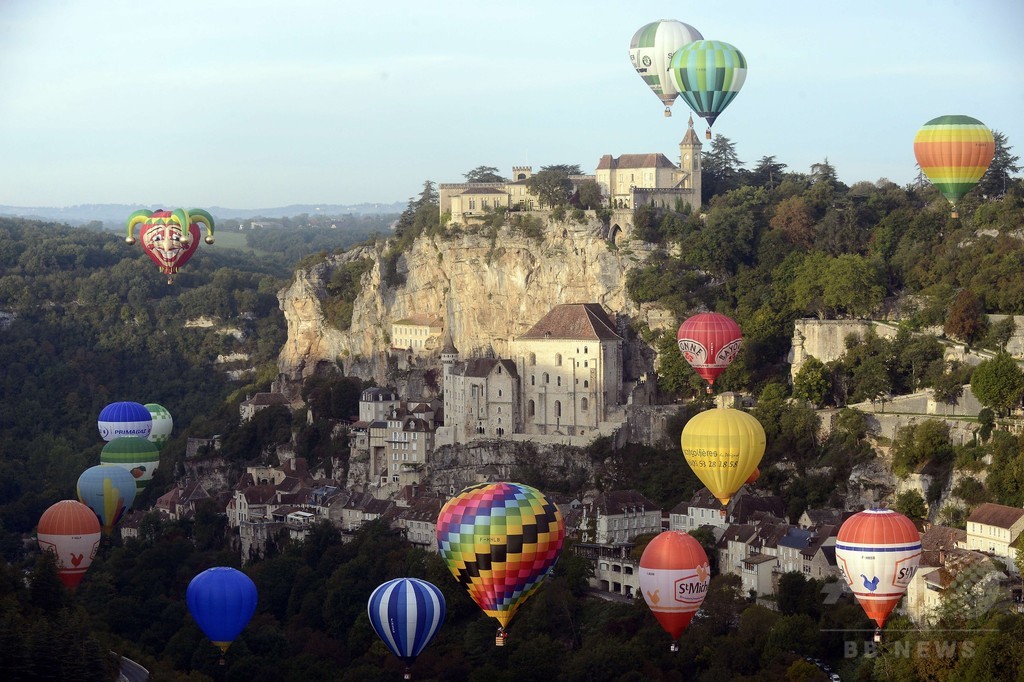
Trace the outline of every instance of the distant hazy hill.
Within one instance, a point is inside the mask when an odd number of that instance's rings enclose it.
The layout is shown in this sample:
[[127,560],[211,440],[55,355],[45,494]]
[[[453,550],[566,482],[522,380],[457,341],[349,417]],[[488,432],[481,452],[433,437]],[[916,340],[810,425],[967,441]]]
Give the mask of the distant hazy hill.
[[[140,209],[154,209],[167,207],[157,206],[107,204],[87,204],[68,207],[23,207],[0,205],[0,215],[55,221],[75,225],[98,221],[110,226],[122,225],[129,214]],[[393,203],[365,203],[350,205],[314,204],[254,209],[241,209],[218,207],[203,207],[217,218],[225,219],[276,218],[296,216],[304,213],[312,215],[379,214],[399,214],[405,209],[406,203],[397,202]]]

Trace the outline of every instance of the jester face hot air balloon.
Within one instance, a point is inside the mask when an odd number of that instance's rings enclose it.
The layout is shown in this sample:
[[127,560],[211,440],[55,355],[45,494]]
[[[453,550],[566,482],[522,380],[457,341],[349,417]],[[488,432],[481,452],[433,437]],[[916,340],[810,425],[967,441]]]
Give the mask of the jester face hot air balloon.
[[446,602],[440,590],[431,583],[415,578],[398,578],[378,586],[371,595],[368,602],[368,615],[372,627],[384,643],[406,666],[406,680],[410,677],[408,667],[433,638],[443,622],[446,614]]
[[681,324],[677,333],[677,344],[685,359],[710,386],[735,358],[739,351],[742,343],[742,335],[739,325],[729,317],[718,313],[700,313],[689,318]]
[[95,513],[86,505],[74,500],[63,500],[49,507],[40,518],[37,529],[38,544],[42,550],[54,552],[57,559],[59,579],[71,590],[75,590],[94,559],[101,537],[100,525]]
[[77,493],[79,500],[93,510],[99,520],[104,533],[109,534],[121,518],[126,509],[130,508],[135,498],[137,489],[136,480],[129,471],[119,466],[102,464],[85,470],[80,476],[77,483]]
[[952,216],[957,218],[956,203],[978,183],[990,165],[995,153],[995,143],[993,134],[983,123],[969,116],[957,115],[947,115],[930,120],[917,132],[914,142],[914,153],[922,171],[954,207]]
[[[670,634],[673,640],[677,640],[702,604],[707,593],[710,576],[710,566],[706,553],[697,540],[688,534],[678,531],[665,531],[653,539],[644,550],[640,561],[639,584],[645,600],[662,627]],[[671,648],[677,651],[677,644],[673,641]]]
[[125,469],[133,476],[138,490],[144,488],[152,478],[159,465],[159,450],[156,444],[151,442],[145,438],[133,436],[112,440],[101,450],[100,459],[101,464],[109,464],[116,465]]
[[98,418],[98,427],[101,437],[106,441],[111,441],[117,438],[132,436],[148,438],[152,431],[152,416],[145,406],[136,402],[126,401],[112,403],[103,408]]
[[214,221],[209,213],[201,209],[176,209],[172,211],[164,210],[151,211],[141,210],[133,213],[128,217],[126,243],[135,244],[134,227],[141,224],[140,237],[143,250],[168,278],[168,284],[173,282],[172,276],[190,259],[197,249],[200,238],[200,225],[205,226],[207,234],[205,240],[207,244],[213,244]]
[[882,629],[888,616],[904,594],[917,568],[922,550],[920,534],[912,522],[905,515],[886,509],[873,509],[859,512],[845,521],[840,528],[836,542],[836,557],[841,574],[868,616]]
[[701,481],[722,504],[726,505],[735,493],[756,470],[766,448],[766,436],[763,428],[756,418],[741,410],[729,408],[718,408],[702,412],[690,419],[684,427],[681,436],[681,447],[687,463]]
[[152,420],[152,429],[148,439],[162,449],[173,431],[173,420],[169,411],[160,405],[155,403],[148,403],[144,406],[150,413]]
[[665,116],[671,116],[671,107],[679,92],[669,71],[669,66],[674,54],[682,47],[697,40],[702,40],[703,36],[693,26],[674,20],[661,20],[647,24],[636,31],[631,40],[629,52],[631,61],[636,71],[665,106],[664,112]]
[[471,486],[447,502],[439,513],[436,530],[439,551],[454,576],[486,614],[497,619],[500,624],[498,643],[503,643],[504,628],[522,603],[536,591],[557,560],[563,544],[565,531],[563,518],[556,505],[535,488],[517,483],[501,482]]
[[213,567],[193,577],[187,588],[186,597],[188,608],[193,618],[212,643],[226,652],[232,641],[237,638],[254,614],[257,604],[257,589],[252,580],[242,572],[230,567]]
[[738,49],[725,42],[710,40],[699,40],[685,46],[676,52],[668,68],[681,98],[698,115],[708,121],[707,139],[711,139],[711,127],[717,118],[735,98],[744,83],[747,71],[747,61]]

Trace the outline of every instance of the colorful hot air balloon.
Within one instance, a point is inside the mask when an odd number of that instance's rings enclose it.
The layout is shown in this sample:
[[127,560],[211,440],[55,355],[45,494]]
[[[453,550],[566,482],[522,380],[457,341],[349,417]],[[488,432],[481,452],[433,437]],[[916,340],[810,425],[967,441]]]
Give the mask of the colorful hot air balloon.
[[687,463],[698,477],[710,491],[724,506],[757,468],[766,448],[766,436],[763,428],[756,418],[741,410],[729,408],[716,408],[699,413],[687,422],[681,433],[681,447]]
[[876,640],[880,639],[880,632],[888,616],[904,594],[916,570],[922,551],[921,536],[911,520],[899,513],[886,509],[872,509],[860,512],[847,519],[840,528],[836,542],[836,559],[843,577],[866,613],[877,625]]
[[109,534],[135,499],[137,489],[136,480],[129,471],[119,466],[102,464],[85,470],[80,476],[77,483],[77,493],[79,500],[93,510],[99,520],[104,533]]
[[201,209],[176,209],[172,211],[164,210],[151,211],[141,210],[133,213],[128,217],[126,243],[135,244],[134,229],[137,224],[141,224],[140,237],[143,249],[164,274],[168,275],[168,284],[173,283],[172,275],[180,270],[197,250],[200,236],[200,225],[205,226],[207,234],[205,240],[207,244],[213,244],[214,221],[209,213]]
[[645,600],[659,622],[672,638],[671,651],[678,651],[677,640],[702,604],[707,593],[710,576],[710,566],[706,553],[698,541],[688,534],[680,531],[665,531],[653,539],[644,550],[640,561],[639,584]]
[[148,438],[152,430],[152,417],[149,411],[143,405],[136,402],[126,401],[112,403],[103,408],[99,416],[98,423],[99,432],[104,441],[110,441],[120,437],[133,436]]
[[659,20],[645,25],[635,32],[631,39],[629,51],[631,61],[636,71],[665,106],[664,115],[671,116],[671,107],[679,92],[669,71],[669,65],[675,52],[687,44],[704,39],[698,30],[689,25],[675,20]]
[[930,120],[917,132],[914,142],[914,153],[921,170],[953,206],[952,217],[957,218],[956,203],[979,182],[990,165],[995,153],[995,143],[993,134],[982,122],[969,116],[957,115],[946,115]]
[[683,322],[678,329],[677,336],[678,347],[686,360],[709,385],[709,391],[715,380],[733,360],[739,352],[742,342],[742,335],[739,325],[728,316],[711,312],[694,315]]
[[42,550],[53,552],[57,558],[59,579],[73,592],[80,583],[95,556],[101,537],[100,525],[95,513],[86,505],[74,500],[63,500],[49,507],[40,518],[37,529],[38,544]]
[[699,40],[685,46],[675,53],[668,68],[681,98],[698,115],[708,121],[707,139],[711,139],[711,128],[717,118],[735,98],[744,83],[747,71],[747,61],[738,49],[725,42],[710,40]]
[[226,652],[232,641],[237,638],[254,614],[257,604],[257,589],[252,580],[241,571],[228,567],[213,567],[193,577],[186,590],[186,600],[190,613],[203,632],[222,652]]
[[124,468],[134,477],[138,491],[143,489],[152,478],[155,471],[159,465],[159,450],[156,444],[151,442],[145,438],[132,436],[112,440],[101,450],[100,459],[101,464],[112,464]]
[[502,645],[506,634],[504,629],[520,605],[537,590],[558,559],[565,536],[564,520],[559,509],[535,488],[517,483],[499,482],[468,487],[446,503],[439,513],[436,529],[439,552],[458,582],[465,586],[472,598],[488,616],[496,618],[500,625],[495,644]]
[[165,445],[173,429],[173,420],[169,411],[160,405],[155,403],[148,403],[144,405],[149,412],[152,418],[152,430],[148,438],[152,442],[161,448]]
[[405,679],[410,679],[409,668],[420,653],[434,637],[444,620],[446,612],[446,602],[440,590],[429,582],[414,578],[398,578],[378,586],[371,595],[368,602],[368,613],[371,625],[383,642],[406,666]]

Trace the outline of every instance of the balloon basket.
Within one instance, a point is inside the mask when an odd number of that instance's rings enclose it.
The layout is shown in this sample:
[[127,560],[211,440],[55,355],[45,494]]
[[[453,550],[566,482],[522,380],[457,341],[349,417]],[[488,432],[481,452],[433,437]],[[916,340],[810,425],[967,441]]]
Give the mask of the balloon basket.
[[505,640],[507,639],[508,635],[507,631],[504,630],[504,628],[499,628],[496,634],[495,639],[495,646],[501,647],[505,646]]
[[674,653],[679,651],[679,647],[677,642],[673,641],[670,646],[670,651]]
[[880,644],[882,639],[882,632],[881,628],[877,628],[874,633],[873,638],[874,643]]
[[664,110],[664,116],[666,117],[670,117],[673,115],[669,106],[666,106]]
[[411,680],[412,678],[411,672],[409,668],[405,668],[403,675],[403,679],[406,680]]
[[712,134],[710,126],[706,131],[706,135],[705,136],[708,140],[712,139]]

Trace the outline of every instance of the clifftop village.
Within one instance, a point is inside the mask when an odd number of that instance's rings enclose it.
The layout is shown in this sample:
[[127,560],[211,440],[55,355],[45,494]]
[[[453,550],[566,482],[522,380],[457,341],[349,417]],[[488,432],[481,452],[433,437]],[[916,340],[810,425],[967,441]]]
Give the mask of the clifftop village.
[[[282,533],[295,540],[306,537],[315,523],[326,520],[348,536],[369,520],[384,520],[413,544],[436,553],[435,523],[443,502],[470,484],[505,480],[509,468],[491,463],[460,469],[444,480],[426,475],[441,447],[509,441],[530,441],[584,446],[598,436],[615,436],[627,421],[630,406],[651,404],[655,382],[624,380],[623,341],[612,315],[597,302],[557,305],[510,344],[510,357],[462,357],[440,317],[417,315],[391,323],[391,355],[400,366],[433,366],[442,372],[443,400],[404,396],[389,388],[369,388],[360,395],[358,417],[350,422],[350,465],[346,481],[313,477],[305,460],[278,448],[279,465],[249,467],[241,478],[212,491],[207,473],[217,442],[189,438],[185,479],[156,502],[156,510],[168,519],[190,518],[199,504],[211,499],[237,533],[236,545],[244,563],[261,556],[270,540]],[[814,579],[839,578],[834,545],[840,524],[854,512],[835,509],[808,509],[797,519],[787,519],[784,499],[744,485],[725,509],[705,488],[670,509],[662,509],[635,490],[613,490],[578,499],[544,491],[561,508],[575,552],[593,562],[592,588],[631,599],[639,590],[638,561],[629,554],[635,537],[668,529],[690,531],[703,527],[715,537],[718,570],[740,576],[743,590],[772,607],[781,575],[792,570]],[[971,511],[964,530],[922,524],[924,554],[905,601],[906,612],[918,623],[930,619],[940,604],[943,593],[969,572],[973,583],[996,584],[1008,593],[1020,583],[1014,563],[1024,529],[1024,509],[986,503]],[[700,145],[691,124],[680,146],[679,167],[659,153],[601,157],[595,175],[575,177],[571,180],[595,179],[614,209],[631,210],[640,202],[674,206],[681,200],[700,208]],[[439,185],[441,208],[456,220],[472,221],[496,206],[535,208],[526,183],[532,169],[516,166],[511,182]],[[260,393],[240,404],[240,420],[247,421],[265,407],[290,404],[282,393]],[[807,343],[798,326],[792,362],[824,354]],[[137,536],[141,512],[131,512],[122,523],[122,536]]]

